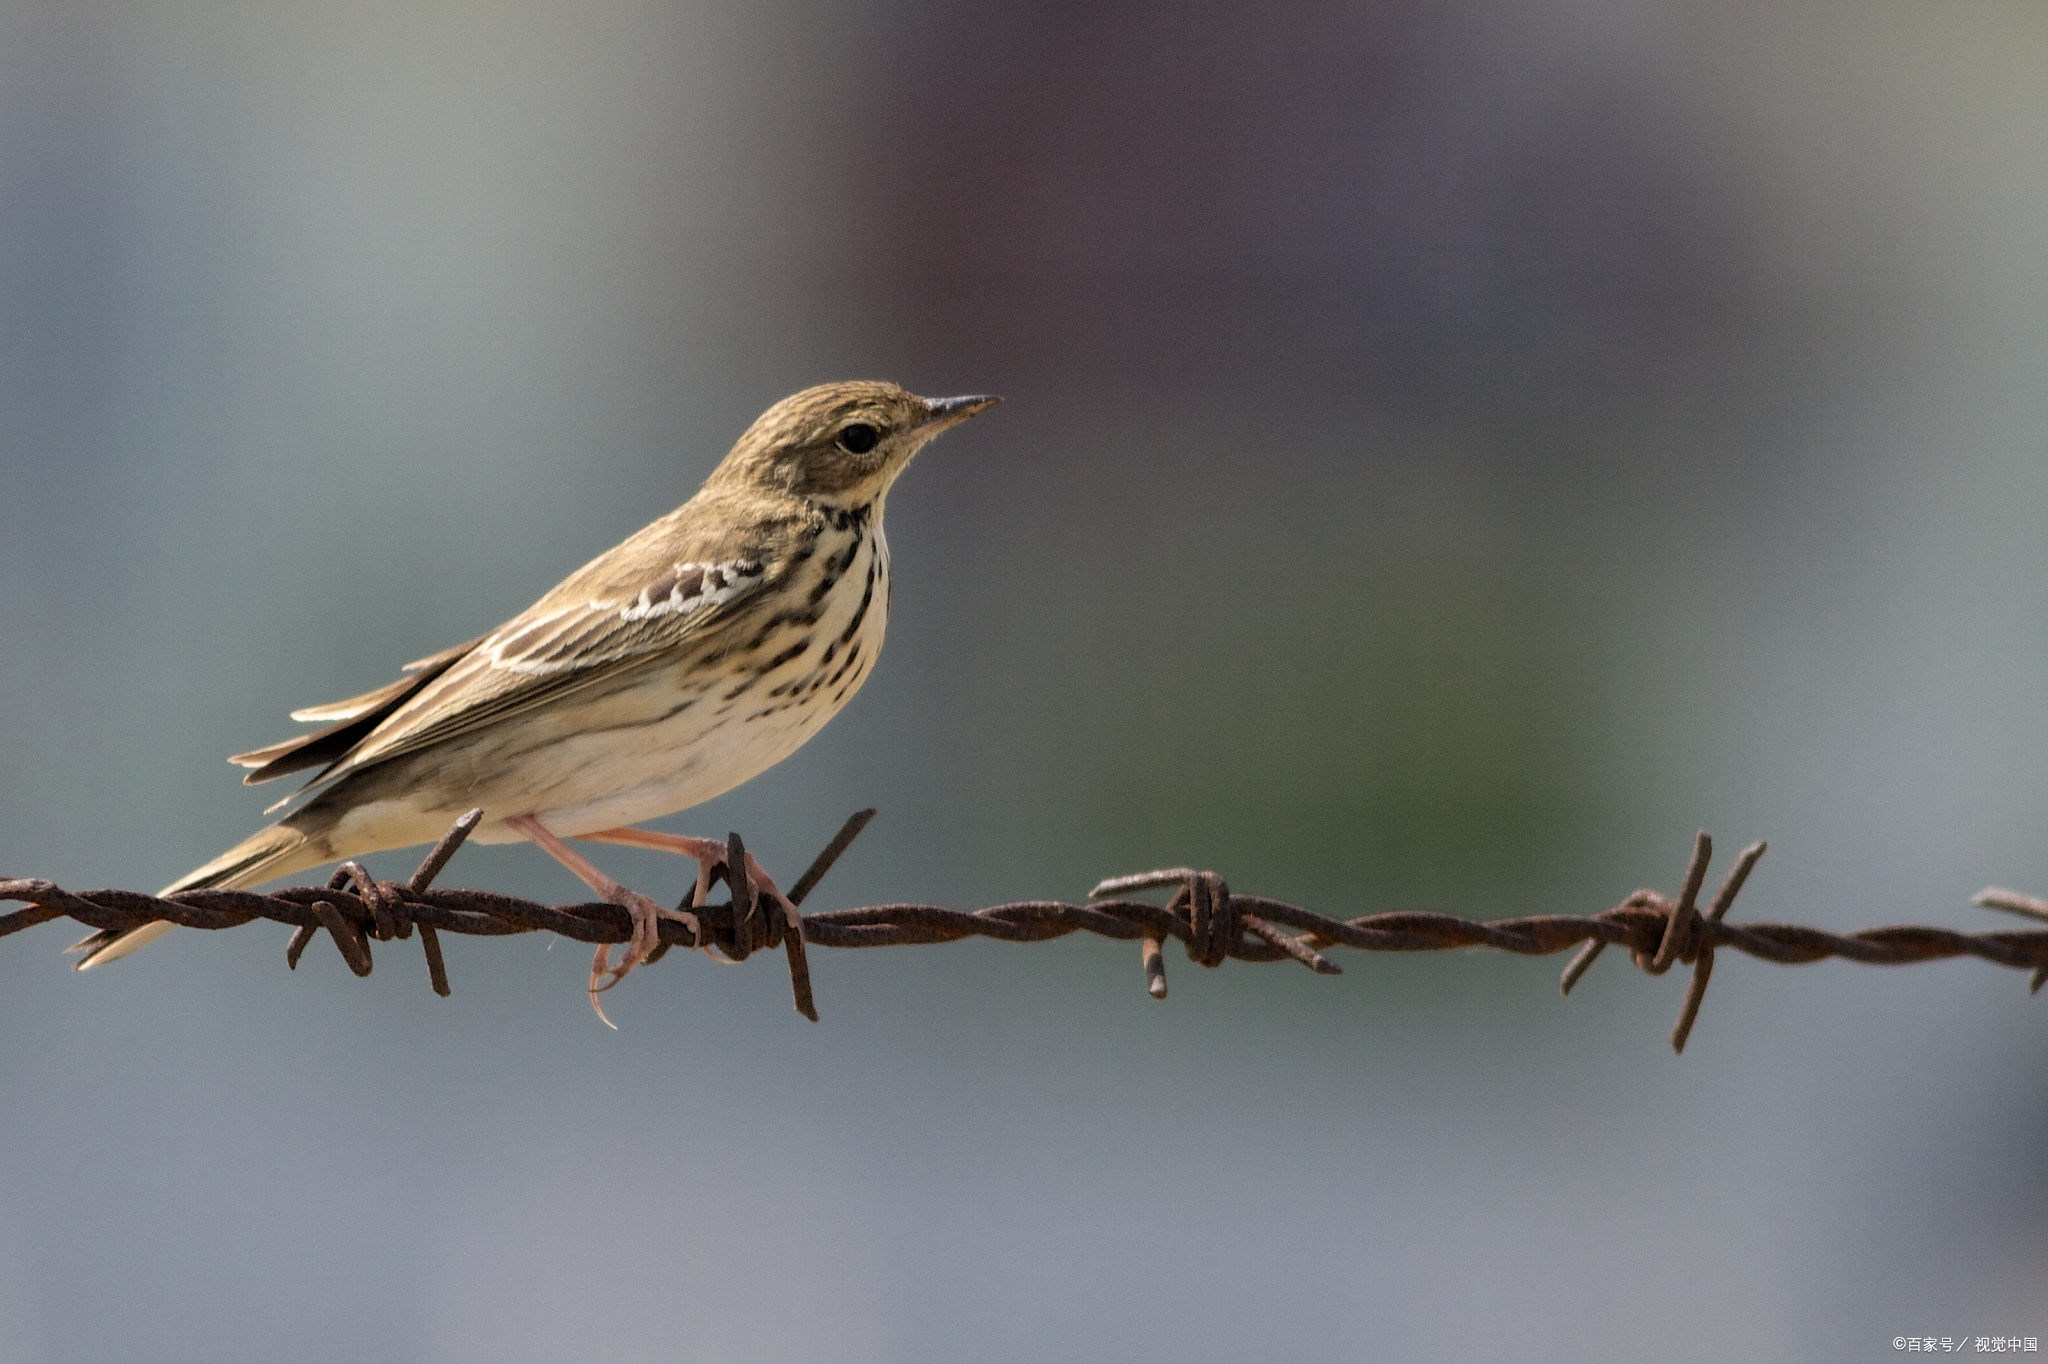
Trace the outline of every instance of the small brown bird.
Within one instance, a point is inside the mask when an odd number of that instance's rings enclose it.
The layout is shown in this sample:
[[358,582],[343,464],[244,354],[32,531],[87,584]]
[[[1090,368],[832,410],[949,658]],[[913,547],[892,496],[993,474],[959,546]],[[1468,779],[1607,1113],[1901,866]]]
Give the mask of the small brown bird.
[[[165,888],[246,887],[332,861],[434,841],[467,809],[486,811],[472,838],[489,844],[532,839],[634,919],[635,935],[616,967],[601,946],[592,970],[593,1003],[657,945],[657,918],[677,915],[611,880],[562,842],[564,836],[665,848],[700,860],[700,883],[723,856],[724,844],[624,827],[698,805],[742,783],[794,752],[844,705],[870,674],[883,641],[890,591],[882,518],[889,487],[930,439],[1001,400],[991,395],[927,400],[886,382],[844,382],[811,388],[777,403],[753,423],[692,499],[578,570],[519,616],[483,637],[405,666],[405,678],[353,699],[292,713],[325,729],[234,757],[252,784],[318,766],[309,803]],[[123,957],[171,929],[159,921],[125,933],[101,932],[79,943],[81,971]],[[755,863],[749,875],[777,901],[782,895]]]

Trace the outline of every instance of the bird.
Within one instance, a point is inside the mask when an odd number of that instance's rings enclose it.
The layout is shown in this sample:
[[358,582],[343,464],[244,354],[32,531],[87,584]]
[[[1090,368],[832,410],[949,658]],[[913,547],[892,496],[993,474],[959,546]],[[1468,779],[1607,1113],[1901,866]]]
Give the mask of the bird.
[[[697,904],[727,844],[630,827],[698,805],[745,782],[793,753],[841,709],[870,675],[882,645],[890,603],[889,553],[882,527],[886,495],[912,459],[932,438],[1002,401],[992,394],[926,400],[890,382],[850,381],[813,386],[772,405],[747,429],[690,500],[578,569],[522,613],[487,634],[404,666],[400,680],[353,698],[291,713],[323,729],[231,757],[251,785],[315,767],[306,803],[158,892],[249,887],[331,862],[434,841],[460,815],[481,806],[473,842],[533,841],[633,919],[633,935],[617,964],[600,945],[589,982],[593,1004],[657,948],[659,919],[695,916],[664,908],[607,876],[563,841],[570,838],[660,848],[699,860]],[[80,971],[111,963],[166,934],[174,925],[157,921],[126,931],[104,930],[74,944]],[[793,917],[794,909],[751,855],[743,873]]]

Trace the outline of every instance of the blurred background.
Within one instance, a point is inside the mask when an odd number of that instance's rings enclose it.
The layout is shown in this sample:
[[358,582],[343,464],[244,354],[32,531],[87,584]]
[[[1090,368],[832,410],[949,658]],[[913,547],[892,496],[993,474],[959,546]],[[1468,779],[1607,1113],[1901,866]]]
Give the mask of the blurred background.
[[[2048,580],[2037,546],[2048,481],[2048,19],[2041,6],[1571,0],[961,5],[0,0],[0,873],[151,890],[262,822],[224,755],[291,734],[287,710],[352,694],[515,613],[570,569],[684,499],[759,410],[799,386],[857,376],[1010,400],[926,453],[890,502],[896,603],[884,665],[836,723],[782,768],[664,828],[745,836],[787,877],[859,806],[883,813],[810,904],[1076,897],[1101,876],[1184,862],[1327,911],[1592,912],[1679,878],[1694,829],[1773,844],[1736,917],[2013,928],[1967,900],[1989,882],[2048,892]],[[1134,948],[1094,941],[815,954],[821,1025],[794,1015],[781,967],[671,957],[609,997],[616,1033],[585,1002],[586,949],[542,938],[450,943],[451,1001],[404,950],[362,982],[323,944],[286,973],[283,928],[181,934],[106,972],[69,974],[60,923],[0,944],[0,1361],[205,1360],[1880,1359],[1898,1336],[2048,1335],[2048,1005],[1988,965],[1785,968],[1727,957],[1685,1057],[1664,1042],[1683,987],[1608,960],[1561,1003],[1556,959],[1344,957],[1345,977],[1170,959],[1172,999],[1146,998]],[[581,900],[567,873],[525,847],[465,851],[445,881]],[[690,864],[611,848],[599,860],[644,891],[679,896]]]

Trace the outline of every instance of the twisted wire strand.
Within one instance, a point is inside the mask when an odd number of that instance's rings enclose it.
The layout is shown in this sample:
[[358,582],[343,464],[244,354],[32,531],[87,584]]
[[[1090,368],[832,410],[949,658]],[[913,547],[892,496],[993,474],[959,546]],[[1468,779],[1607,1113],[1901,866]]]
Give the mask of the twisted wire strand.
[[[685,923],[663,919],[654,961],[673,947],[712,948],[734,960],[781,946],[789,955],[796,1006],[815,1020],[803,946],[854,948],[939,944],[976,936],[1028,944],[1083,932],[1139,943],[1147,989],[1158,999],[1167,995],[1163,944],[1177,938],[1197,965],[1293,960],[1321,975],[1342,973],[1323,953],[1336,945],[1366,952],[1428,952],[1480,947],[1535,957],[1580,947],[1560,981],[1566,995],[1609,945],[1626,948],[1634,965],[1654,976],[1685,963],[1694,974],[1670,1041],[1682,1053],[1720,948],[1790,966],[1837,958],[1873,965],[1902,965],[1966,956],[2031,973],[2034,992],[2048,979],[2048,930],[1967,933],[1931,926],[1885,926],[1844,934],[1794,924],[1728,923],[1725,917],[1766,846],[1757,842],[1739,855],[1706,911],[1698,906],[1713,842],[1701,832],[1677,899],[1640,888],[1611,909],[1590,916],[1538,915],[1483,921],[1435,912],[1391,912],[1338,920],[1288,902],[1235,893],[1213,872],[1176,868],[1104,881],[1087,902],[1021,901],[970,911],[920,904],[886,904],[801,915],[801,942],[778,914],[762,914],[737,860],[714,874],[735,893],[727,903],[691,906],[704,935],[701,943]],[[604,902],[550,905],[492,891],[434,888],[432,882],[481,819],[476,810],[459,820],[409,880],[375,881],[357,863],[343,863],[326,885],[289,887],[266,893],[218,889],[192,890],[161,898],[122,890],[70,892],[45,879],[0,879],[0,900],[29,906],[0,916],[0,938],[64,916],[95,929],[125,931],[158,919],[216,931],[263,919],[295,927],[286,960],[294,970],[305,947],[324,930],[357,975],[371,974],[372,944],[420,935],[435,992],[450,993],[438,933],[499,937],[542,930],[588,944],[626,942],[633,933],[627,910]],[[854,815],[788,893],[800,905],[876,812]],[[2048,901],[1991,888],[1977,897],[1978,904],[2048,923]],[[1170,886],[1175,892],[1164,905],[1127,896]]]

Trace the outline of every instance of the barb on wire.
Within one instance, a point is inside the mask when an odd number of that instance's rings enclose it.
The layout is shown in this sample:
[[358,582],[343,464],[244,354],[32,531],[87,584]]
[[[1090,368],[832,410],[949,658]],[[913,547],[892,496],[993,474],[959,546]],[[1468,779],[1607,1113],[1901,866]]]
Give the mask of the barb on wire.
[[[1164,942],[1177,938],[1197,965],[1292,960],[1321,975],[1342,973],[1324,953],[1337,946],[1372,952],[1418,952],[1485,947],[1533,957],[1580,947],[1560,979],[1567,995],[1609,945],[1625,947],[1635,965],[1652,976],[1689,964],[1691,980],[1670,1041],[1682,1053],[1700,1009],[1719,948],[1790,966],[1837,958],[1875,965],[1897,965],[1967,956],[2032,973],[2032,990],[2048,981],[2048,929],[1969,934],[1928,926],[1888,926],[1842,935],[1801,925],[1728,922],[1726,916],[1766,848],[1760,841],[1738,854],[1704,913],[1698,907],[1714,845],[1698,833],[1678,898],[1640,888],[1611,909],[1589,916],[1543,915],[1482,921],[1442,913],[1396,912],[1337,920],[1291,903],[1235,893],[1213,872],[1179,868],[1105,880],[1081,903],[1027,900],[969,912],[919,904],[889,904],[800,915],[800,937],[785,915],[762,912],[738,855],[717,875],[731,894],[725,904],[699,904],[687,897],[703,940],[684,922],[661,920],[655,961],[672,946],[707,947],[736,962],[761,949],[786,948],[796,1008],[816,1020],[804,945],[849,948],[947,943],[970,937],[1038,943],[1082,931],[1140,944],[1142,975],[1152,997],[1167,997]],[[497,937],[543,930],[589,944],[628,942],[634,929],[628,911],[605,902],[549,906],[489,891],[434,888],[432,883],[483,817],[479,809],[460,818],[407,882],[374,880],[357,862],[344,862],[324,886],[289,887],[268,893],[216,889],[188,890],[161,898],[112,889],[73,894],[44,879],[0,879],[0,899],[29,906],[0,916],[0,937],[64,916],[101,930],[126,931],[156,919],[202,929],[225,929],[261,919],[292,925],[289,967],[323,929],[356,975],[372,973],[372,943],[409,939],[417,929],[435,993],[451,993],[439,933]],[[867,809],[852,816],[788,893],[800,905],[876,813]],[[2048,924],[2048,901],[1988,888],[1976,903]],[[1168,887],[1174,892],[1164,905],[1126,897]]]

